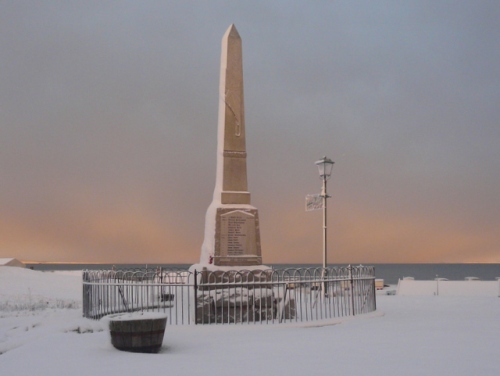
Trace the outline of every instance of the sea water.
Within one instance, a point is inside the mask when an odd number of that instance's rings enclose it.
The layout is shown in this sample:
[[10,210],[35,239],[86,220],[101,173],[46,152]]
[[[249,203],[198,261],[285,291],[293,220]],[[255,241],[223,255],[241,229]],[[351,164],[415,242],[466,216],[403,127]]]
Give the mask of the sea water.
[[[407,277],[412,277],[418,280],[432,280],[436,278],[445,278],[451,280],[463,280],[467,277],[476,277],[482,280],[494,280],[500,277],[500,264],[367,264],[375,267],[376,278],[384,279],[384,284],[397,284],[398,280]],[[146,268],[155,269],[159,267],[167,269],[178,269],[185,270],[189,268],[191,264],[84,264],[72,263],[68,264],[56,263],[44,263],[42,264],[27,264],[27,267],[37,270],[45,271],[68,270],[82,270],[86,269],[93,270],[120,269],[124,268],[129,269],[142,269]],[[318,264],[265,264],[276,269],[294,268],[322,267]]]

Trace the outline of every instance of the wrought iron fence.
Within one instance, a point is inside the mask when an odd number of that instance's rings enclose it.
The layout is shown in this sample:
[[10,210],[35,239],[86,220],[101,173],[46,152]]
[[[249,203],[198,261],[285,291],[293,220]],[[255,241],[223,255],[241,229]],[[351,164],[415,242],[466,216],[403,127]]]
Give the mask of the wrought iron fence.
[[312,321],[367,313],[376,310],[374,268],[370,266],[347,266],[331,268],[293,268],[274,270],[209,271],[205,269],[200,271],[154,269],[144,270],[118,270],[98,271],[84,270],[83,275],[83,316],[96,320],[108,314],[138,311],[155,311],[167,313],[169,324],[179,325],[188,324],[216,324],[241,323],[252,324],[297,322]]

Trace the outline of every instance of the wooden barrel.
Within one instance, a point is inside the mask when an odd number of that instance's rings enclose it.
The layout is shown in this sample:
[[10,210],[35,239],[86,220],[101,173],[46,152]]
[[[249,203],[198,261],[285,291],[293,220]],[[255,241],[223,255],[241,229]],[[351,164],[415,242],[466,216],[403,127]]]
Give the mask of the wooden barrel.
[[111,338],[111,342],[114,347],[120,350],[125,351],[147,353],[157,353],[160,349],[162,345],[166,323],[166,316],[161,314],[153,313],[127,313],[108,316]]

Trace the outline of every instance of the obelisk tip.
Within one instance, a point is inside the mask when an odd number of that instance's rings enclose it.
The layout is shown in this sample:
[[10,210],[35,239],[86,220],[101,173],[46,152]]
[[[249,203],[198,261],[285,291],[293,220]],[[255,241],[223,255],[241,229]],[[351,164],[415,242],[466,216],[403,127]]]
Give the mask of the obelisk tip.
[[240,38],[240,36],[234,24],[231,24],[226,31],[224,37],[235,37]]

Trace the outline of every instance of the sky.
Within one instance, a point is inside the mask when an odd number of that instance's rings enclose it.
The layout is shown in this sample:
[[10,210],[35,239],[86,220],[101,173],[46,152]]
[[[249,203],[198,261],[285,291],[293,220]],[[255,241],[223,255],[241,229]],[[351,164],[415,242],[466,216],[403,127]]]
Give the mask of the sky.
[[268,263],[322,263],[322,211],[305,212],[305,195],[321,192],[321,182],[314,162],[325,155],[336,162],[328,186],[328,262],[335,263],[425,263],[500,262],[500,168],[500,26],[500,4],[496,1],[222,1],[16,1],[3,1],[0,24],[0,256],[32,261],[131,263],[198,263],[203,240],[205,213],[211,201],[215,182],[220,50],[223,33],[234,22],[243,42],[243,52],[248,180],[253,205],[259,209],[263,262]]

